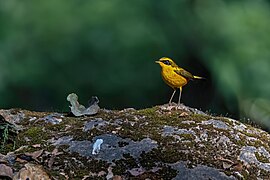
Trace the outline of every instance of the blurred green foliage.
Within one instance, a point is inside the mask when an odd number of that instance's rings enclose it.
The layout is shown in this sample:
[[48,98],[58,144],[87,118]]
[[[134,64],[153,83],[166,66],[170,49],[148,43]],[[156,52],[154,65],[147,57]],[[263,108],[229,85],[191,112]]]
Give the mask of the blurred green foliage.
[[66,96],[73,91],[78,94],[82,103],[86,103],[92,95],[98,95],[101,107],[116,109],[126,107],[141,108],[166,103],[173,91],[163,83],[160,74],[160,67],[153,62],[163,56],[171,57],[181,66],[193,73],[207,78],[207,82],[190,82],[183,90],[182,103],[215,113],[221,113],[235,117],[239,116],[250,118],[270,129],[270,53],[269,49],[270,45],[270,9],[269,2],[265,0],[256,1],[246,0],[225,1],[219,0],[172,0],[168,1],[140,0],[133,1],[117,0],[112,1],[108,0],[89,1],[73,0],[28,0],[24,1],[14,0],[0,1],[0,108],[18,107],[39,110],[49,110],[68,111]]

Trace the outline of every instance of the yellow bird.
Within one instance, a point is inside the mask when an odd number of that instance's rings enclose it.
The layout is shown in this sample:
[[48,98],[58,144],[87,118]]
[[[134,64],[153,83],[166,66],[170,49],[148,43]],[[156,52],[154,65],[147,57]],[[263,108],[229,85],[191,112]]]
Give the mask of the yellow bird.
[[178,105],[180,105],[181,94],[182,92],[182,87],[187,84],[189,80],[198,79],[204,79],[203,77],[197,76],[192,75],[191,73],[178,66],[173,60],[167,57],[163,57],[156,61],[154,62],[158,63],[161,67],[162,68],[161,73],[162,77],[166,84],[170,86],[170,87],[174,89],[174,91],[169,101],[169,103],[170,105],[173,98],[177,88],[181,89],[180,90]]

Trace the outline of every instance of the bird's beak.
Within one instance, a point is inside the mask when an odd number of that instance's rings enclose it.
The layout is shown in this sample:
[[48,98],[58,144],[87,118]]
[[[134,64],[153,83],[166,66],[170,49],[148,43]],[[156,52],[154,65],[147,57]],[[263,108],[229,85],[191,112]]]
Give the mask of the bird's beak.
[[159,64],[160,62],[161,61],[156,61],[154,62]]

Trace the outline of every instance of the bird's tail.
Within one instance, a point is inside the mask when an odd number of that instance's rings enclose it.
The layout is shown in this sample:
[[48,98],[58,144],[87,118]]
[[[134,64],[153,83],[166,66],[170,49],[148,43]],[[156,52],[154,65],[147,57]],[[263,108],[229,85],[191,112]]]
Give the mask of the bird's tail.
[[206,78],[198,76],[193,76],[193,79],[206,79]]

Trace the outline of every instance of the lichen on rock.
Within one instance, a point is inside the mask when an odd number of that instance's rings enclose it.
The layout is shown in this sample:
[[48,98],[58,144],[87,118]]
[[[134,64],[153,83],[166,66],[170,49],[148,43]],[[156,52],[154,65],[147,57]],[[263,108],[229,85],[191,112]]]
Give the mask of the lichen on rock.
[[[12,116],[7,115],[9,111],[2,110],[5,116],[10,118],[12,122],[16,122],[16,126],[22,127],[15,139],[15,149],[10,148],[12,141],[7,142],[5,151],[0,151],[0,164],[5,164],[5,168],[13,168],[14,175],[30,167],[40,167],[52,179],[81,179],[85,178],[104,179],[120,178],[125,179],[135,178],[140,179],[198,179],[202,177],[206,179],[253,179],[257,178],[270,179],[270,168],[269,164],[270,152],[270,135],[265,131],[226,117],[213,116],[192,108],[183,105],[179,106],[173,105],[163,105],[140,110],[128,109],[118,111],[101,109],[97,113],[90,116],[73,117],[63,113],[57,114],[49,112],[35,112],[23,110],[12,111]],[[93,154],[94,144],[101,139],[103,143],[99,143],[97,153]],[[11,117],[22,118],[13,121]],[[16,117],[16,113],[21,114]]]

